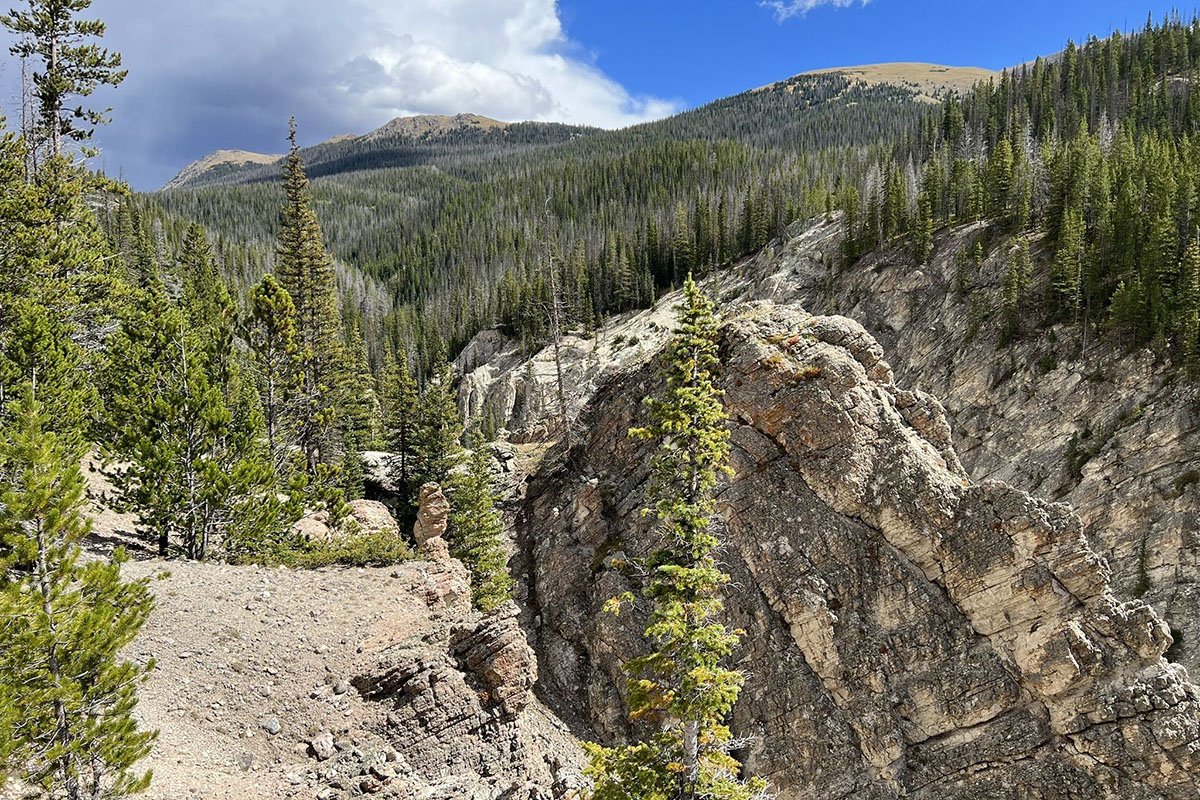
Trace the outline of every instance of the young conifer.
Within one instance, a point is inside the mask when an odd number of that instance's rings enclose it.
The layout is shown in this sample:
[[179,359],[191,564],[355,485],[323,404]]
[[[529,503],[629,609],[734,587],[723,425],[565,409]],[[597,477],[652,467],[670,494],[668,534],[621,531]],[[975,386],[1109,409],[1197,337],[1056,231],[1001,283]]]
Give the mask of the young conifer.
[[[630,676],[630,716],[653,727],[653,731],[634,744],[610,748],[588,744],[594,800],[665,800],[705,798],[743,800],[765,796],[766,786],[760,778],[742,779],[738,762],[729,754],[732,738],[725,721],[738,699],[744,676],[720,664],[736,648],[740,634],[722,624],[721,588],[730,580],[715,561],[720,540],[713,529],[714,493],[721,473],[728,470],[729,436],[720,390],[716,387],[718,320],[714,306],[688,275],[678,326],[668,349],[666,396],[650,400],[651,424],[630,432],[632,436],[657,442],[660,448],[652,463],[651,509],[662,545],[647,562],[652,579],[644,594],[653,602],[645,634],[652,651],[625,664]],[[616,611],[628,596],[610,601],[609,609]]]
[[84,484],[74,447],[49,430],[45,412],[28,386],[13,409],[13,423],[3,433],[0,461],[4,466],[0,489],[0,696],[9,715],[0,740],[0,779],[7,773],[45,791],[52,800],[108,800],[137,792],[148,786],[150,775],[137,769],[137,763],[147,755],[156,733],[140,730],[134,716],[137,686],[152,666],[125,661],[120,652],[132,641],[148,617],[154,602],[145,581],[124,582],[119,571],[124,556],[119,552],[111,561],[82,562],[79,544],[90,528],[84,513]]
[[472,600],[475,606],[487,613],[512,598],[513,580],[507,569],[508,556],[505,549],[503,521],[497,509],[485,453],[479,448],[471,456],[465,471],[452,477],[449,484],[451,509],[450,522],[450,536],[453,555],[467,566],[471,574]]

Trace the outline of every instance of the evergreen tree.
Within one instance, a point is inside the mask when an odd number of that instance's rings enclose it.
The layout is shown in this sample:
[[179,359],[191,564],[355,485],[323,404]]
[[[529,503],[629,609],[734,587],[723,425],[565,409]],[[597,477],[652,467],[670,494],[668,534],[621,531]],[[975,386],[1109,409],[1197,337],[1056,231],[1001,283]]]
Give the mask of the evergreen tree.
[[403,496],[411,501],[420,485],[417,479],[418,463],[417,453],[418,429],[421,418],[421,404],[417,386],[410,373],[407,354],[402,352],[399,361],[386,371],[383,379],[385,436],[391,456],[388,468],[393,480]]
[[1200,368],[1200,234],[1189,243],[1184,256],[1181,271],[1181,287],[1179,295],[1179,321],[1178,326],[1183,361],[1191,372],[1196,373]]
[[150,775],[137,770],[137,763],[148,754],[156,733],[140,730],[134,716],[137,686],[153,665],[140,666],[123,659],[120,651],[133,640],[150,613],[153,603],[146,581],[122,582],[120,552],[110,561],[83,562],[79,545],[90,526],[84,515],[84,483],[73,447],[48,430],[46,414],[28,386],[13,410],[14,421],[0,440],[0,461],[5,465],[0,483],[0,695],[9,713],[7,736],[0,737],[0,777],[9,773],[46,792],[54,800],[104,800],[134,794],[149,785]]
[[932,252],[933,244],[933,224],[931,204],[927,196],[923,193],[918,200],[917,212],[913,219],[913,256],[920,265],[927,262]]
[[[653,603],[646,635],[654,650],[629,662],[631,717],[656,723],[657,729],[635,744],[611,748],[588,744],[590,763],[586,773],[594,780],[594,800],[662,800],[712,798],[739,800],[766,796],[762,779],[741,779],[739,763],[728,753],[732,735],[724,722],[737,700],[744,680],[740,673],[721,667],[721,661],[732,653],[740,636],[719,621],[723,608],[719,593],[730,578],[718,566],[714,553],[721,542],[713,530],[714,492],[720,474],[728,470],[729,438],[720,390],[716,388],[718,320],[712,303],[688,275],[679,324],[669,348],[666,397],[650,401],[651,426],[630,431],[632,436],[657,441],[659,448],[652,465],[652,506],[662,546],[647,562],[653,576],[645,594]],[[616,598],[609,608],[618,608],[622,598]]]
[[1007,266],[1002,292],[1001,304],[1004,317],[1004,337],[1006,341],[1020,333],[1020,303],[1031,279],[1031,258],[1027,241],[1021,239]]
[[310,478],[316,477],[319,464],[333,464],[336,448],[335,436],[339,401],[345,396],[341,312],[336,286],[333,260],[326,250],[296,138],[295,122],[293,118],[289,136],[291,148],[285,163],[285,199],[277,248],[277,271],[279,282],[291,297],[296,313],[298,371],[300,376],[295,403],[295,440],[305,457],[306,471]]
[[507,568],[508,557],[505,549],[503,521],[496,507],[496,500],[491,487],[491,477],[488,471],[487,458],[482,449],[476,449],[469,459],[467,470],[452,477],[449,485],[451,509],[449,531],[453,555],[464,563],[471,573],[472,601],[478,609],[487,613],[512,598],[513,580]]
[[[27,297],[14,298],[7,310],[9,325],[0,329],[0,399],[18,397],[22,386],[36,386],[40,396],[46,398],[41,404],[46,416],[48,429],[77,457],[82,457],[85,447],[84,435],[89,421],[89,413],[99,406],[99,399],[94,387],[86,378],[88,371],[88,355],[71,338],[72,328],[63,320],[53,315],[37,300]],[[8,420],[9,407],[0,408],[0,425]]]
[[412,476],[414,489],[427,482],[445,484],[452,470],[459,462],[461,455],[459,440],[462,430],[454,389],[452,369],[449,364],[444,364],[436,375],[427,382],[421,394],[417,414],[412,452],[413,462]]
[[62,152],[64,140],[80,142],[91,139],[95,126],[105,123],[107,110],[86,109],[81,105],[71,111],[65,107],[70,97],[88,97],[99,85],[118,86],[127,74],[121,68],[121,56],[101,48],[93,40],[104,36],[106,25],[98,20],[79,20],[77,15],[91,7],[91,0],[28,0],[27,11],[13,11],[0,18],[0,23],[21,38],[11,48],[11,53],[21,58],[37,58],[43,67],[34,72],[32,80],[36,106],[37,127],[32,132],[36,141],[46,140],[52,156],[58,157]]
[[[233,372],[225,383],[208,349],[204,336],[188,326],[184,315],[162,291],[150,292],[142,309],[130,313],[112,343],[112,363],[105,377],[109,392],[106,445],[117,464],[111,473],[118,490],[118,503],[139,515],[144,534],[155,540],[160,555],[169,556],[172,544],[178,544],[188,558],[203,559],[227,538],[255,538],[254,528],[277,525],[274,474],[259,442],[261,417],[249,412],[239,374]],[[242,414],[236,419],[231,412],[229,398],[240,397]]]
[[296,389],[299,376],[297,357],[298,350],[295,308],[290,296],[273,275],[267,274],[251,292],[249,318],[245,326],[244,335],[252,356],[253,369],[262,403],[268,448],[275,474],[282,476],[292,438],[288,423],[290,419],[290,405]]

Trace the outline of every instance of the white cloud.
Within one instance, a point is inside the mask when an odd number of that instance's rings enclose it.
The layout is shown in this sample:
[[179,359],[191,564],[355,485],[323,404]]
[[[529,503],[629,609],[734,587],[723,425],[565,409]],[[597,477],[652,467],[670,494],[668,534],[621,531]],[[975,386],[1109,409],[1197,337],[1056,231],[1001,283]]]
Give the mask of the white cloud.
[[305,142],[344,132],[362,133],[404,114],[474,112],[506,120],[560,121],[616,128],[676,112],[681,104],[660,98],[635,96],[580,56],[563,29],[555,0],[240,0],[104,0],[92,9],[109,24],[105,45],[122,52],[131,75],[119,91],[100,100],[115,107],[113,125],[101,133],[109,172],[122,168],[137,185],[161,183],[186,161],[223,146],[275,152],[283,148],[287,116],[297,115]]
[[858,5],[868,5],[872,0],[760,0],[759,6],[772,10],[777,20],[781,22],[793,17],[803,15],[815,8],[828,5],[837,8],[843,8]]

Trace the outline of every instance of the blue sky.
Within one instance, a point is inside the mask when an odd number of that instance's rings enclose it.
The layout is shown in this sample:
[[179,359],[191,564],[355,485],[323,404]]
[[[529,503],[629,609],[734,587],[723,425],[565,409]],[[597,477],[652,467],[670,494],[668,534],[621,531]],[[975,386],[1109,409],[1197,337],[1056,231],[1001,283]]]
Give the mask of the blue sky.
[[[131,74],[119,91],[98,95],[97,103],[113,106],[113,124],[100,133],[101,167],[143,189],[158,188],[187,163],[220,148],[280,154],[285,148],[288,116],[298,117],[302,144],[312,144],[337,134],[367,132],[400,115],[475,112],[506,120],[548,120],[618,127],[662,116],[812,69],[889,61],[915,61],[1000,68],[1059,50],[1068,38],[1107,34],[1115,27],[1142,27],[1148,12],[1159,20],[1173,5],[1161,0],[1007,0],[1003,3],[968,0],[656,0],[285,0],[96,0],[90,13],[108,22],[106,45],[122,53]],[[17,118],[16,64],[0,59],[0,103],[10,118]]]
[[1102,36],[1117,28],[1142,27],[1149,12],[1158,20],[1179,3],[1117,0],[1008,0],[999,3],[974,0],[881,0],[839,7],[829,3],[783,20],[751,0],[561,0],[560,13],[568,35],[584,49],[604,72],[634,93],[679,98],[691,106],[811,69],[893,61],[913,61],[1000,69],[1059,50],[1070,37],[1080,41],[1090,34]]

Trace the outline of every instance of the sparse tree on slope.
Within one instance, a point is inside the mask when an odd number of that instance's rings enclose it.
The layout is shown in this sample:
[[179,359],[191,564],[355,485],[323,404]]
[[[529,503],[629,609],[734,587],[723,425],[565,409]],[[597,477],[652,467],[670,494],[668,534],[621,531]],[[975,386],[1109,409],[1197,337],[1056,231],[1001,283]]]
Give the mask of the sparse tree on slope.
[[[740,634],[723,625],[720,592],[729,579],[715,561],[720,540],[713,530],[714,491],[721,473],[728,470],[729,440],[720,390],[716,388],[718,320],[713,305],[688,275],[679,324],[669,348],[666,396],[650,402],[652,421],[648,428],[631,430],[631,435],[656,441],[660,447],[653,462],[651,495],[661,547],[647,562],[653,576],[645,594],[653,602],[646,634],[652,652],[629,662],[631,717],[656,729],[635,744],[610,748],[588,744],[593,800],[696,800],[700,798],[748,800],[765,796],[766,785],[760,778],[742,779],[738,762],[729,753],[733,739],[725,721],[739,697],[744,676],[720,664],[736,647]],[[613,611],[630,596],[609,602]]]

